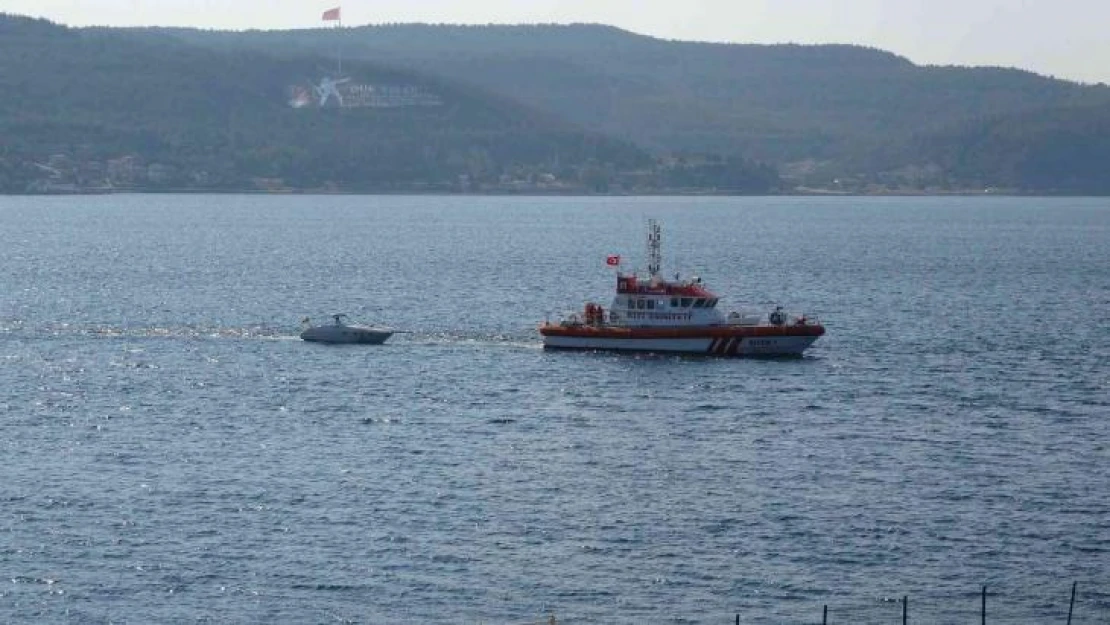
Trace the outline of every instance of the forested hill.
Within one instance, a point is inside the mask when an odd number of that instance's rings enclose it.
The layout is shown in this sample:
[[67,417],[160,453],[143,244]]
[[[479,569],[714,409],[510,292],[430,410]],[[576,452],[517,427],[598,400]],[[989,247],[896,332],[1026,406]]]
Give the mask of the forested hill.
[[[881,184],[962,186],[997,179],[998,185],[1027,190],[1049,190],[1062,186],[1038,177],[1014,176],[995,165],[1005,155],[984,153],[973,173],[963,163],[950,172],[924,178],[913,172],[932,171],[943,164],[930,160],[970,149],[1018,148],[1039,151],[1049,146],[999,121],[1042,110],[1043,119],[1063,123],[1068,114],[1110,103],[1110,89],[1102,85],[1088,86],[1015,69],[919,66],[890,52],[846,45],[747,45],[665,41],[599,25],[463,26],[410,24],[271,32],[234,33],[188,30],[170,31],[183,40],[215,48],[264,50],[274,55],[334,54],[338,48],[349,58],[364,58],[476,85],[606,134],[627,139],[659,153],[688,151],[735,154],[776,163],[802,183],[825,185],[831,180],[852,181],[851,191]],[[1039,152],[1028,161],[1053,160],[1055,170],[1073,170],[1085,157],[1055,143],[1051,154]],[[1012,135],[1009,139],[974,145],[977,132]],[[1083,179],[1066,186],[1074,189],[1098,187],[1098,181]],[[913,153],[909,146],[921,146],[928,135],[930,151]],[[1104,134],[1086,138],[1103,146],[1110,139]],[[993,130],[971,131],[975,124],[988,124]],[[876,159],[896,154],[898,162]]]
[[0,101],[0,192],[108,189],[223,189],[381,191],[610,192],[773,192],[791,188],[852,192],[941,192],[991,188],[1003,191],[1059,193],[1110,193],[1101,166],[1110,154],[1110,88],[1062,81],[1015,69],[922,67],[889,52],[855,46],[743,45],[664,41],[605,26],[474,26],[398,25],[286,31],[219,32],[184,29],[72,29],[37,20],[0,14],[0,87],[10,96]]
[[902,135],[975,117],[1054,106],[1110,101],[1110,89],[1084,86],[1023,71],[994,68],[921,67],[889,52],[847,45],[747,45],[665,41],[599,25],[543,26],[456,26],[416,24],[349,28],[235,33],[180,30],[175,34],[190,41],[223,47],[253,47],[277,54],[336,53],[412,68],[482,86],[598,130],[631,139],[651,148],[731,153],[739,149],[751,157],[787,161],[836,154],[845,142]]
[[891,154],[888,162],[929,163],[935,170],[916,172],[927,180],[932,176],[942,176],[965,187],[1028,190],[1046,193],[1110,195],[1110,178],[1107,174],[1107,165],[1110,161],[1110,104],[1041,109],[964,122],[939,131],[917,135],[900,146],[901,153]]
[[171,37],[103,29],[72,29],[37,20],[0,14],[0,89],[9,96],[0,100],[0,192],[79,190],[100,188],[199,189],[467,190],[505,181],[556,188],[605,182],[597,172],[636,170],[653,162],[644,151],[628,143],[611,139],[473,86],[368,62],[345,61],[342,79],[333,79],[330,94],[322,82],[334,69],[334,59],[311,54],[276,57],[258,52],[208,50]]
[[914,68],[908,61],[889,53],[852,46],[792,46],[728,45],[664,41],[600,25],[464,26],[413,24],[348,28],[234,33],[191,30],[172,30],[183,40],[226,49],[251,48],[281,55],[342,53],[478,85],[585,126],[661,152],[683,151],[742,154],[764,160],[785,161],[829,153],[856,131],[871,132],[885,125],[884,96],[875,93],[876,88]]

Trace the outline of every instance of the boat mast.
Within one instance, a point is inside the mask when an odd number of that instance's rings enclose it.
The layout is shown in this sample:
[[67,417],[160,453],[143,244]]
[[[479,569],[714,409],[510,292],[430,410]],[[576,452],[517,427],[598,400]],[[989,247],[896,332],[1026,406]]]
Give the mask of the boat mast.
[[647,242],[648,252],[648,271],[651,277],[657,277],[661,268],[661,229],[655,219],[648,219],[648,226]]

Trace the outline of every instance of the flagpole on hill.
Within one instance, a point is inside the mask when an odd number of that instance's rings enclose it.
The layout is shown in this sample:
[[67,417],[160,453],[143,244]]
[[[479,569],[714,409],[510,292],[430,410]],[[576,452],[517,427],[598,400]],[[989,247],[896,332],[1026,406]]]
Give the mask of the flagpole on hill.
[[[342,30],[341,7],[335,7],[324,12],[322,16],[322,21],[336,21],[338,30]],[[342,61],[341,40],[337,35],[337,60],[338,76],[342,76]]]

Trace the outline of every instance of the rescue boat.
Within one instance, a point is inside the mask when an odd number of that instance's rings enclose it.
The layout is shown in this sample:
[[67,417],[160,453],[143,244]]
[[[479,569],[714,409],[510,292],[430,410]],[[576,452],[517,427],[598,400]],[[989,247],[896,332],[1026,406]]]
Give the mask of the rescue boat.
[[616,293],[608,309],[594,302],[588,302],[581,313],[573,313],[557,322],[544,322],[539,328],[544,347],[549,349],[606,350],[692,354],[719,356],[799,356],[825,333],[825,328],[814,315],[788,313],[778,306],[767,313],[735,311],[726,313],[718,306],[719,298],[696,277],[683,280],[676,274],[674,281],[661,276],[661,229],[653,219],[648,225],[648,271],[646,275],[620,272],[620,256],[609,256],[607,264],[617,266]]

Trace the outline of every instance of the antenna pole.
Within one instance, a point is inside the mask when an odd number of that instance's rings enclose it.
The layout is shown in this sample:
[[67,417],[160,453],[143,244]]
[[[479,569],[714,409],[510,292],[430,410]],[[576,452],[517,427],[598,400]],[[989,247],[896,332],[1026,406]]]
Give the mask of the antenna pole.
[[655,219],[648,219],[648,234],[647,238],[648,254],[648,272],[653,277],[657,277],[661,268],[661,229]]

